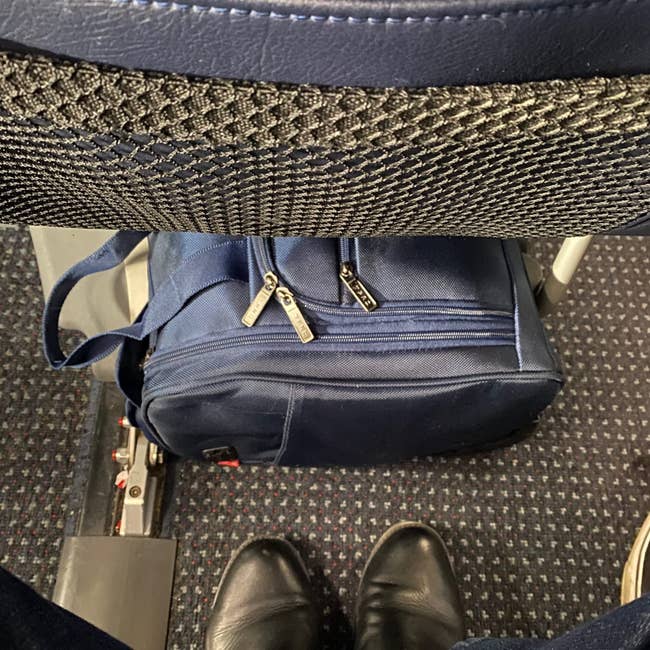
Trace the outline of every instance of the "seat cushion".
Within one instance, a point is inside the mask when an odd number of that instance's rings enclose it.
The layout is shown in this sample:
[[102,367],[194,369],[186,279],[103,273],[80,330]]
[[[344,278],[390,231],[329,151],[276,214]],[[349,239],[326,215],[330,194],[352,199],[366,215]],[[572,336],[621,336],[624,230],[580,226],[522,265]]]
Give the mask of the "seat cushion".
[[650,71],[650,0],[594,0],[590,2],[561,0],[177,0],[5,0],[0,3],[0,39],[18,46],[123,67],[236,79],[343,86],[390,87],[478,84],[644,73]]
[[612,234],[631,235],[641,235],[650,236],[650,213],[612,231]]

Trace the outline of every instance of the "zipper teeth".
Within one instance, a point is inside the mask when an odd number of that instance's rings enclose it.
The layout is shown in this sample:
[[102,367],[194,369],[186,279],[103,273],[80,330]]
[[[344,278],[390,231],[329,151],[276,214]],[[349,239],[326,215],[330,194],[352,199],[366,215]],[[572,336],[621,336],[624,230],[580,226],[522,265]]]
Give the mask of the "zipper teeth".
[[465,332],[453,331],[451,332],[421,333],[406,333],[390,335],[364,335],[360,336],[344,335],[321,335],[320,340],[336,342],[389,342],[394,341],[443,340],[470,339],[499,338],[502,334],[491,331],[479,331]]
[[406,308],[381,306],[380,310],[373,312],[366,312],[362,310],[350,307],[326,307],[298,297],[298,302],[313,311],[335,314],[345,313],[353,316],[374,317],[390,314],[406,315],[411,314],[430,314],[453,315],[511,317],[512,314],[504,310],[488,310],[469,308],[448,308],[444,307],[436,308],[434,307],[430,308],[422,307]]
[[[350,307],[327,307],[303,298],[300,294],[296,294],[297,302],[309,309],[316,312],[332,314],[343,314],[362,317],[381,316],[387,314],[401,315],[418,314],[429,314],[506,317],[512,317],[512,314],[504,310],[489,310],[469,308],[405,308],[381,306],[379,311],[368,312]],[[278,271],[271,262],[269,248],[265,237],[255,239],[255,245],[258,251],[263,273],[272,272],[282,279]],[[341,259],[346,262],[351,260],[350,244],[351,238],[339,237]]]
[[254,246],[259,255],[259,260],[262,266],[261,270],[263,275],[268,272],[272,272],[279,276],[277,271],[271,261],[270,256],[270,245],[265,237],[256,237],[254,240]]
[[[512,341],[513,334],[485,331],[466,332],[414,333],[403,334],[354,336],[348,335],[321,335],[315,340],[323,342],[352,343],[381,343],[407,341],[464,340],[479,340],[500,339]],[[187,348],[164,354],[145,363],[143,368],[149,368],[153,366],[187,356],[235,347],[269,343],[298,342],[296,335],[275,334],[235,337],[221,341],[214,341],[187,347]]]
[[351,262],[352,256],[351,249],[351,242],[350,238],[344,237],[339,237],[339,246],[340,260],[342,263],[347,262]]

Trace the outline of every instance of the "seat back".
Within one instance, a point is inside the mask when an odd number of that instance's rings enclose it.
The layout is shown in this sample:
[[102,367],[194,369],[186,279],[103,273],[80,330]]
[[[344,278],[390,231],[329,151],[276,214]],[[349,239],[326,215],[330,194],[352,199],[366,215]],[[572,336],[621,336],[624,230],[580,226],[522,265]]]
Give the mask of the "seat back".
[[[629,0],[611,14],[613,3],[567,6],[547,1],[540,9],[497,4],[479,14],[476,6],[430,2],[394,7],[382,2],[364,3],[363,15],[341,5],[322,15],[321,4],[281,13],[265,5],[251,8],[122,0],[87,2],[20,0],[0,8],[0,37],[11,51],[0,54],[0,220],[47,225],[299,236],[434,234],[488,236],[581,235],[612,231],[644,232],[650,228],[650,74],[650,40],[642,35],[650,20],[649,3]],[[316,24],[331,47],[314,38],[312,65],[294,53]],[[401,74],[408,67],[398,44],[407,42],[414,33],[423,52],[408,49],[413,74]],[[9,8],[21,4],[34,10],[30,30]],[[269,27],[268,44],[257,46],[255,27],[260,21]],[[88,38],[70,40],[70,30],[77,26]],[[451,46],[445,54],[438,51],[441,38]],[[349,58],[349,66],[339,66],[341,51]],[[540,42],[549,54],[540,63]],[[162,45],[149,48],[155,34]],[[176,30],[161,30],[171,20]],[[209,47],[205,34],[216,37]]]

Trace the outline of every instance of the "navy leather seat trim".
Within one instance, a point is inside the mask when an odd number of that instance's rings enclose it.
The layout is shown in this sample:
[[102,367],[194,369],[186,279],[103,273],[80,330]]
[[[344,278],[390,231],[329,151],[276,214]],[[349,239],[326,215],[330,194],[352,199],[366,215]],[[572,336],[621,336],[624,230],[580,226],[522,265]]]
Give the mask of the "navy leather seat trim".
[[625,225],[610,232],[609,234],[630,235],[646,235],[650,236],[650,213],[637,219]]
[[591,2],[494,0],[309,0],[230,0],[3,0],[0,4],[0,39],[64,56],[120,66],[204,76],[281,82],[384,87],[475,84],[650,72],[650,0],[596,0]]

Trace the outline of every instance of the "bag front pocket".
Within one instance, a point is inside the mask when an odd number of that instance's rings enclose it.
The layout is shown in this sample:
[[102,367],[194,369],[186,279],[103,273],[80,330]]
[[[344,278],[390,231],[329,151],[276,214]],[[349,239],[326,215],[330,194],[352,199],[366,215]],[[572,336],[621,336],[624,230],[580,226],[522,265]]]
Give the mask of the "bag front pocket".
[[560,377],[552,373],[523,374],[505,373],[501,376],[460,378],[454,381],[366,386],[301,384],[296,387],[291,421],[286,428],[284,451],[277,462],[284,465],[313,465],[316,458],[319,465],[356,465],[390,463],[411,458],[466,448],[478,448],[504,438],[526,425],[551,402],[561,384]]
[[251,297],[256,293],[266,272],[273,272],[295,295],[300,302],[326,306],[345,306],[360,309],[366,307],[364,297],[352,290],[342,277],[344,269],[348,268],[351,276],[380,308],[385,304],[416,302],[462,307],[471,306],[491,309],[512,310],[512,280],[507,256],[502,240],[491,239],[411,237],[395,238],[347,238],[329,239],[252,237],[251,254],[257,268],[257,277],[251,290]]
[[[376,316],[381,317],[420,315],[462,317],[513,317],[512,281],[505,251],[499,240],[480,241],[473,245],[472,241],[434,238],[402,238],[396,246],[385,240],[347,239],[264,238],[255,236],[250,242],[251,268],[251,303],[243,319],[244,324],[250,327],[256,323],[275,296],[282,305],[303,342],[309,342],[316,337],[303,311],[311,311],[320,319]],[[468,247],[476,265],[485,264],[487,269],[477,277],[469,276],[455,268],[466,257]]]
[[205,450],[223,447],[233,447],[243,461],[259,463],[272,463],[281,451],[287,408],[291,390],[289,385],[250,379],[213,384],[208,391],[195,390],[189,385],[147,400],[142,404],[147,423],[166,449],[180,456],[201,457]]

